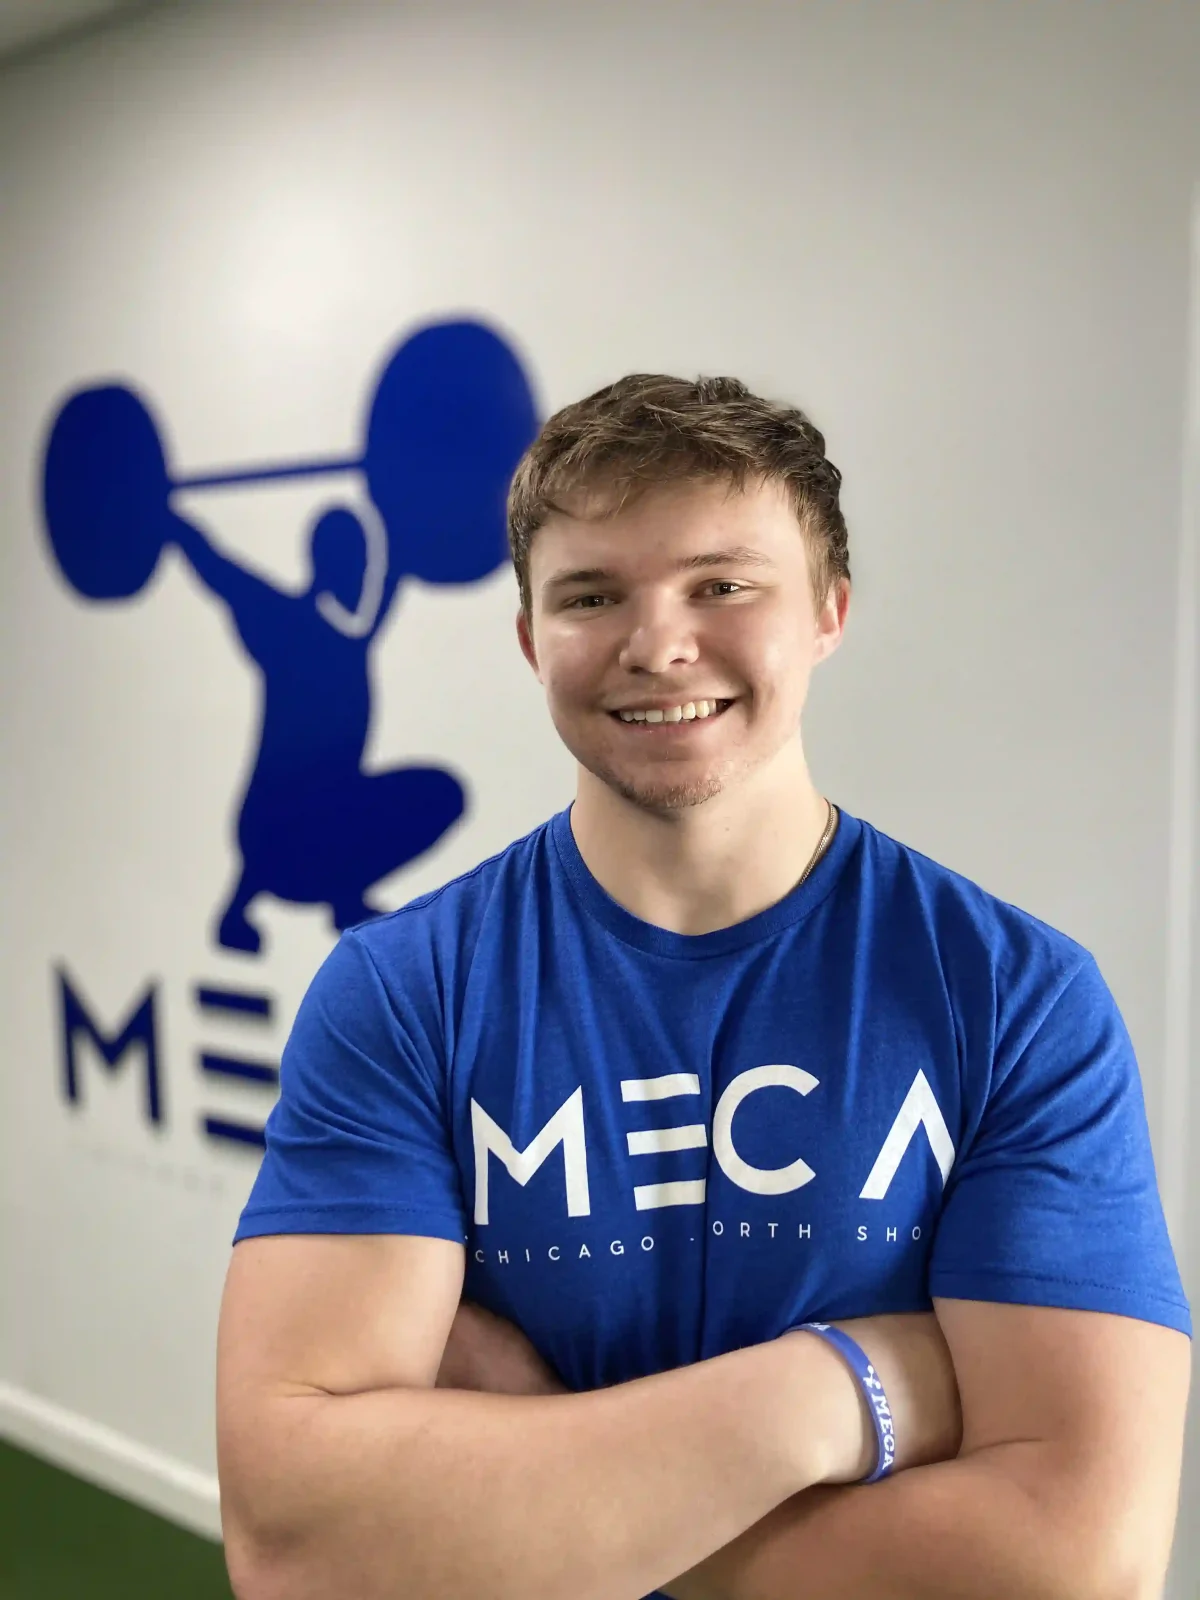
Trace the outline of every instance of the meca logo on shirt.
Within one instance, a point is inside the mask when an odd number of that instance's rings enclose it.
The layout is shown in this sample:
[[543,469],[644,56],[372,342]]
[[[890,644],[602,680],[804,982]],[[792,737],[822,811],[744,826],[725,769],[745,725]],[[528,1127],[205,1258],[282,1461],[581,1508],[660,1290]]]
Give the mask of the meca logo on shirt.
[[[591,1215],[583,1086],[578,1087],[522,1150],[516,1149],[510,1136],[473,1097],[471,1106],[475,1175],[475,1224],[489,1224],[489,1154],[495,1155],[518,1185],[524,1186],[560,1144],[563,1152],[568,1217]],[[800,1158],[781,1168],[765,1169],[752,1166],[737,1153],[732,1136],[733,1116],[746,1097],[765,1087],[786,1087],[805,1097],[820,1083],[814,1075],[794,1065],[780,1064],[751,1068],[732,1079],[718,1100],[712,1122],[712,1153],[725,1176],[738,1187],[756,1195],[780,1195],[800,1188],[817,1177],[813,1168]],[[944,1118],[923,1071],[918,1072],[859,1194],[861,1199],[883,1199],[918,1128],[924,1126],[945,1186],[956,1152]],[[629,1157],[708,1148],[709,1134],[703,1123],[628,1132],[627,1141]],[[657,1077],[622,1080],[620,1087],[624,1103],[643,1103],[701,1094],[698,1075],[677,1072]],[[637,1210],[705,1203],[705,1178],[633,1185]]]

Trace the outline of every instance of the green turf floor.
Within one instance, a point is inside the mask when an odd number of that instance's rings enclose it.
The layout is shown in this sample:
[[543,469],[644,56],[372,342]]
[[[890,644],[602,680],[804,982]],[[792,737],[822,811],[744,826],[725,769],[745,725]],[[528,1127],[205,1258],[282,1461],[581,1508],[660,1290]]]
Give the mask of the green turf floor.
[[0,1441],[0,1600],[231,1600],[221,1547]]

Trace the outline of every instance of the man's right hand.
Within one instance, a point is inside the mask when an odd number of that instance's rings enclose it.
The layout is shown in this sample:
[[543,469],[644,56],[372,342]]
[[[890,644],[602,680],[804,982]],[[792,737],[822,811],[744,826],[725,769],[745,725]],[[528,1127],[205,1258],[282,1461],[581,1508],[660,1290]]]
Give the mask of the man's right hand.
[[[952,1459],[961,1446],[961,1411],[957,1383],[949,1350],[934,1313],[904,1313],[859,1318],[833,1324],[857,1342],[872,1363],[884,1387],[892,1415],[895,1434],[895,1470]],[[873,1470],[877,1460],[877,1437],[868,1401],[845,1359],[829,1345],[830,1353],[841,1365],[846,1396],[846,1427],[825,1482],[832,1484],[858,1483]],[[814,1339],[819,1336],[792,1331],[783,1337]]]

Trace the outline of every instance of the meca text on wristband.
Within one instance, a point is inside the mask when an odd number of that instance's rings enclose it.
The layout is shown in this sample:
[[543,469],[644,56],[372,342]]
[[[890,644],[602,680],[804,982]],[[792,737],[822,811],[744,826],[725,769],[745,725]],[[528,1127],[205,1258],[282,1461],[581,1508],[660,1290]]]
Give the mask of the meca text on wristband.
[[895,1438],[893,1417],[882,1382],[862,1347],[841,1330],[820,1322],[807,1322],[794,1325],[786,1331],[810,1331],[833,1345],[845,1359],[853,1372],[866,1398],[876,1432],[878,1451],[875,1469],[860,1482],[867,1484],[877,1481],[892,1471],[895,1460]]

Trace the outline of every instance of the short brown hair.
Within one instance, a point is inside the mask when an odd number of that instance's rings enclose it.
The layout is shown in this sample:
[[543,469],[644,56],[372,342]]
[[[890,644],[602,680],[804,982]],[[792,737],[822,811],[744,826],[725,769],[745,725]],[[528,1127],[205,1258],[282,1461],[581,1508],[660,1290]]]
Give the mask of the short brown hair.
[[751,479],[780,482],[789,493],[809,548],[815,598],[823,602],[834,582],[849,581],[848,534],[839,503],[841,472],[825,455],[825,437],[799,408],[757,397],[741,381],[730,377],[683,379],[663,374],[631,374],[560,410],[548,419],[517,467],[508,498],[508,537],[524,610],[530,614],[529,557],[533,536],[553,512],[569,513],[571,497],[597,491],[606,494],[605,513],[612,514],[647,489],[664,483],[725,479],[739,490]]

